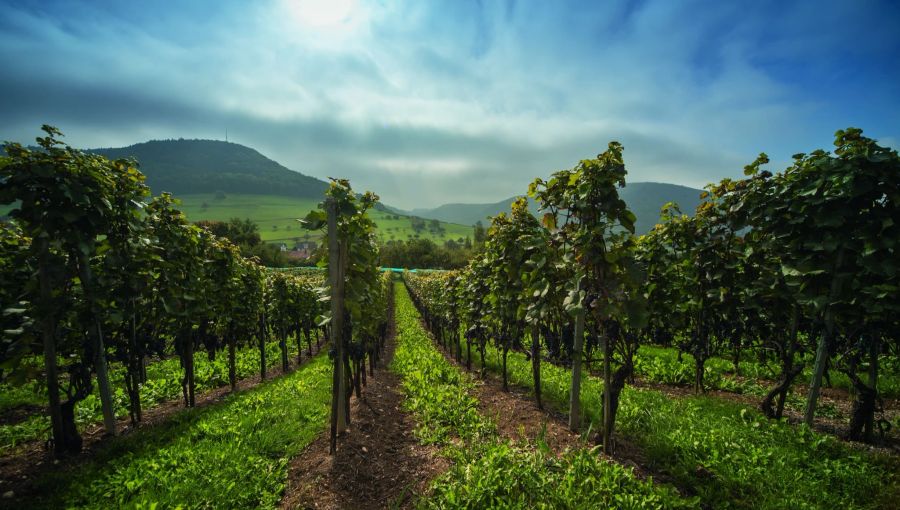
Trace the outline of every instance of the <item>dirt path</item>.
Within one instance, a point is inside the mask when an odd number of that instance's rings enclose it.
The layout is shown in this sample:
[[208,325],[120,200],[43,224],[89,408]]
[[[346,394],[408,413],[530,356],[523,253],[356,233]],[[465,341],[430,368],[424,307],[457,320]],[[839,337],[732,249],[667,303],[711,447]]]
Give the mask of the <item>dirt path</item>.
[[[503,392],[501,380],[488,371],[485,378],[479,378],[477,370],[469,372],[476,387],[476,396],[479,401],[479,411],[497,424],[498,431],[502,437],[515,441],[525,441],[534,444],[541,440],[557,455],[561,453],[567,448],[585,444],[580,435],[569,431],[565,417],[548,409],[543,410],[538,407],[533,393],[521,388],[510,385],[510,392]],[[460,363],[438,343],[432,343],[448,360],[462,371],[466,372],[464,359]],[[422,322],[422,328],[427,330]]]
[[568,448],[586,444],[579,434],[571,432],[565,424],[565,419],[549,411],[538,408],[532,393],[526,392],[519,388],[512,388],[507,392],[502,391],[502,382],[492,377],[477,381],[476,397],[480,400],[479,409],[482,414],[494,420],[502,437],[515,441],[525,441],[534,444],[541,440],[557,455]]
[[402,410],[402,397],[399,378],[387,368],[394,355],[396,330],[391,310],[391,319],[382,363],[363,390],[361,399],[354,399],[351,406],[351,427],[349,432],[338,438],[338,450],[335,456],[329,455],[329,436],[327,432],[322,434],[291,462],[289,480],[281,508],[338,509],[349,508],[358,509],[409,508],[416,496],[423,493],[430,481],[449,467],[449,462],[438,455],[437,448],[420,445],[414,434],[415,421]]
[[[478,371],[473,367],[473,371],[469,372],[476,384],[480,411],[496,421],[500,435],[514,441],[526,440],[534,445],[541,438],[557,456],[567,448],[596,446],[597,442],[596,431],[590,439],[569,431],[567,415],[546,404],[544,411],[538,408],[532,391],[510,384],[508,393],[503,391],[500,376],[488,371],[483,379],[478,376]],[[641,479],[653,478],[657,482],[672,484],[684,495],[693,495],[692,488],[675,485],[675,479],[666,473],[648,468],[649,462],[643,450],[619,434],[614,432],[613,439],[614,450],[610,456],[602,455],[612,461],[633,468],[635,475]],[[453,356],[441,347],[437,342],[433,344],[452,363],[456,364],[461,370],[465,371],[465,362],[457,363]]]
[[[14,495],[28,494],[31,481],[52,470],[65,468],[69,469],[89,460],[102,448],[107,444],[109,437],[105,435],[102,424],[91,424],[82,434],[83,448],[80,453],[57,463],[50,452],[44,448],[43,442],[30,442],[21,450],[12,455],[0,458],[0,495],[12,491]],[[183,404],[183,399],[179,397],[142,410],[143,419],[137,428],[132,426],[129,418],[117,419],[117,428],[120,437],[136,433],[165,422],[175,414],[186,409]],[[195,400],[195,408],[202,408],[220,402],[231,393],[231,386],[227,385],[197,394]],[[260,384],[260,376],[257,374],[237,381],[237,391],[247,390]],[[304,353],[300,363],[293,356],[289,361],[292,370],[305,363],[320,352],[321,348],[328,348],[324,342],[321,347],[313,349],[313,356],[308,356]],[[284,375],[280,363],[267,371],[266,381],[270,381]]]

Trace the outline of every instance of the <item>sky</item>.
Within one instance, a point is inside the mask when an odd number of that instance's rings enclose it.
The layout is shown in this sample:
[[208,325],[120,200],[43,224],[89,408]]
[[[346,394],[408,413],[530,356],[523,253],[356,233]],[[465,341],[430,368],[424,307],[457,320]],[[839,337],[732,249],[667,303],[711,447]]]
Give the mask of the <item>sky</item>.
[[190,138],[225,139],[249,146],[290,168],[315,177],[349,177],[354,189],[376,191],[385,203],[401,208],[427,208],[450,202],[495,202],[526,191],[528,182],[602,153],[611,139],[624,143],[628,181],[658,181],[697,187],[723,178],[742,176],[742,168],[764,150],[772,159],[771,170],[786,167],[792,154],[831,147],[835,130],[855,125],[886,146],[900,146],[900,2],[863,0],[793,2],[779,1],[709,2],[668,0],[550,1],[481,0],[294,0],[150,2],[0,1],[0,140],[31,142],[45,122],[63,130],[70,145],[86,148],[125,146],[151,139]]

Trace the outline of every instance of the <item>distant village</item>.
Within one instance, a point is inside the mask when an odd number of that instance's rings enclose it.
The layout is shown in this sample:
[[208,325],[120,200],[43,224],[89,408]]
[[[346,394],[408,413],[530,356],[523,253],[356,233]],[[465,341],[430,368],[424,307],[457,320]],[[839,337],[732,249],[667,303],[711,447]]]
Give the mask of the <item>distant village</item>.
[[307,260],[314,254],[317,248],[317,245],[315,241],[305,240],[307,241],[296,241],[292,248],[286,243],[282,242],[279,246],[280,251],[290,260]]

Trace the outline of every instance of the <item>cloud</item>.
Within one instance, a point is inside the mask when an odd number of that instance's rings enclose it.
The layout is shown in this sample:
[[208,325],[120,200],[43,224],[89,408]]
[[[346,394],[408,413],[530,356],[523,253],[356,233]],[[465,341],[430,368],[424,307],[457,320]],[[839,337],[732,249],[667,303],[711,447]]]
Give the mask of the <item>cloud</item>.
[[747,4],[654,1],[574,2],[431,2],[363,0],[317,3],[311,0],[272,0],[265,2],[220,2],[131,6],[117,2],[17,4],[0,5],[0,55],[6,67],[0,87],[0,138],[28,142],[42,123],[55,123],[68,134],[70,143],[87,147],[125,145],[151,138],[195,137],[228,138],[255,148],[291,168],[319,177],[347,175],[358,189],[373,189],[391,204],[405,208],[434,206],[447,202],[492,202],[522,192],[531,180],[595,155],[613,138],[625,143],[629,179],[663,181],[696,186],[740,173],[743,165],[765,150],[778,165],[794,153],[828,145],[834,130],[856,124],[883,141],[900,139],[897,115],[900,44],[898,6],[885,2],[799,4],[787,7],[776,1]]

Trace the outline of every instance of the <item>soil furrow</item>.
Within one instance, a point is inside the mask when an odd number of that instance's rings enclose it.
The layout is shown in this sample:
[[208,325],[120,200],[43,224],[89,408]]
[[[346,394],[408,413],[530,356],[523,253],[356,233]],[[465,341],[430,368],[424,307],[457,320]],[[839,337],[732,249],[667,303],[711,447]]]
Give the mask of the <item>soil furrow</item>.
[[392,308],[389,312],[389,328],[381,363],[373,375],[368,377],[360,399],[354,399],[351,405],[351,429],[338,438],[337,454],[332,457],[329,453],[329,434],[324,432],[293,460],[289,472],[289,482],[280,508],[341,509],[345,508],[362,509],[406,508],[411,506],[417,495],[422,494],[431,480],[448,468],[449,462],[438,455],[437,448],[420,445],[415,435],[415,422],[402,408],[403,398],[398,377],[388,369],[396,346],[396,324]]

